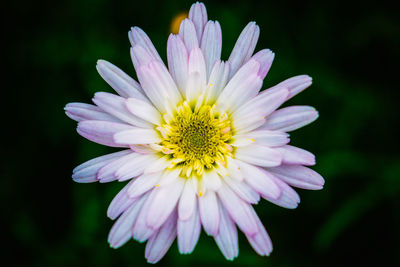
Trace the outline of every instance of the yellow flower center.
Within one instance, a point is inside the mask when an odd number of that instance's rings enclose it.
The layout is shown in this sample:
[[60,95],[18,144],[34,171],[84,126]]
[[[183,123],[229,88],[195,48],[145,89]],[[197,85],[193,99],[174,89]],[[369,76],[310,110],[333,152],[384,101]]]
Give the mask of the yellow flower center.
[[170,156],[171,167],[180,166],[182,169],[181,176],[191,177],[192,172],[200,176],[206,169],[210,169],[219,164],[226,165],[226,156],[231,156],[232,148],[229,144],[232,135],[230,118],[226,113],[222,114],[216,112],[214,106],[207,105],[197,106],[192,109],[186,101],[177,108],[176,113],[172,119],[166,120],[166,123],[157,128],[160,132],[163,140],[159,145],[162,152]]

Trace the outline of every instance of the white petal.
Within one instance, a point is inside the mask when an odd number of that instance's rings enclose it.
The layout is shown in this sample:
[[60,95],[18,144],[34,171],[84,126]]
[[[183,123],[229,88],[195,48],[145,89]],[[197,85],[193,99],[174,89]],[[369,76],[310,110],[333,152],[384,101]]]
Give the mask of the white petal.
[[[146,165],[144,171],[146,173],[152,173],[162,171],[166,169],[170,164],[169,157],[168,155],[161,157],[158,154],[157,156],[158,158],[152,162]],[[171,172],[169,171],[165,170],[167,171],[165,172]]]
[[136,126],[148,128],[152,126],[150,123],[130,113],[127,109],[125,103],[125,98],[115,95],[103,92],[99,92],[94,95],[93,102],[103,110],[112,115],[125,122]]
[[182,191],[184,184],[185,179],[179,178],[175,182],[164,186],[157,187],[152,190],[156,192],[153,201],[148,208],[148,212],[146,220],[147,225],[152,229],[156,229],[160,227],[164,223],[175,207],[178,201]]
[[146,174],[143,174],[135,179],[133,181],[127,190],[127,194],[128,194],[130,198],[135,198],[141,195],[154,187],[158,182],[161,176],[160,172],[156,173]]
[[143,46],[139,45],[134,45],[136,46],[131,47],[130,53],[132,61],[133,64],[136,71],[136,72],[143,66],[145,66],[149,64],[150,62],[155,60],[154,58]]
[[251,205],[247,203],[241,199],[227,186],[221,186],[217,193],[219,198],[224,206],[227,210],[232,218],[243,232],[249,235],[253,235],[253,234],[257,233],[258,229],[256,221],[251,211]]
[[264,146],[253,144],[243,147],[238,147],[236,151],[236,158],[245,162],[256,165],[266,167],[270,167],[279,166],[282,161],[282,155],[278,150],[274,149]]
[[200,47],[203,52],[205,59],[207,71],[207,76],[208,78],[214,65],[216,61],[220,59],[221,55],[222,43],[222,35],[220,25],[218,22],[208,21],[205,27]]
[[241,199],[247,202],[252,204],[256,204],[258,203],[260,199],[260,195],[250,187],[250,186],[243,182],[235,180],[230,177],[225,176],[223,178],[226,184],[227,185],[222,185],[224,186],[228,185]]
[[208,83],[207,90],[207,94],[206,99],[207,103],[212,102],[214,102],[218,97],[220,93],[225,87],[226,84],[228,80],[229,71],[230,67],[229,63],[218,60],[214,65],[211,71]]
[[121,131],[115,134],[114,135],[114,139],[115,143],[120,144],[127,144],[125,145],[134,144],[146,144],[162,142],[158,134],[152,129],[148,129],[136,128],[134,129],[127,130],[125,131]]
[[244,29],[241,33],[235,45],[229,58],[229,61],[231,65],[230,76],[231,78],[241,66],[246,63],[253,53],[258,40],[259,34],[260,33],[259,28],[254,22],[250,22]]
[[235,224],[226,210],[223,205],[219,205],[221,218],[220,221],[220,228],[219,232],[217,236],[215,236],[215,240],[218,246],[226,259],[231,260],[238,256],[239,252],[238,243],[238,237],[237,230]]
[[115,117],[103,111],[98,107],[94,105],[83,103],[68,103],[65,107],[66,115],[72,119],[78,122],[86,120],[93,120],[106,121],[117,122],[121,123],[122,121]]
[[188,75],[188,53],[184,44],[182,40],[179,35],[170,34],[167,45],[167,52],[168,64],[169,70],[172,76],[176,83],[178,88],[182,95],[185,95],[187,77]]
[[118,169],[122,167],[124,164],[128,163],[133,160],[139,156],[139,154],[135,153],[130,153],[115,160],[109,163],[100,169],[97,173],[97,179],[102,183],[109,182],[117,179],[118,178],[114,175]]
[[204,182],[204,186],[207,192],[207,190],[217,191],[222,184],[221,180],[217,172],[213,171],[205,171],[202,178]]
[[193,23],[196,30],[198,40],[201,40],[204,27],[207,21],[207,14],[205,6],[203,3],[196,2],[196,3],[192,5],[189,11],[189,18]]
[[296,191],[294,190],[288,185],[284,182],[279,179],[274,177],[275,179],[275,183],[279,186],[282,193],[278,199],[274,199],[269,197],[263,197],[267,200],[279,206],[290,209],[295,209],[298,205],[299,202],[300,204],[300,198]]
[[178,210],[179,219],[185,221],[183,220],[188,220],[192,215],[195,209],[196,203],[196,194],[193,187],[191,182],[186,181],[185,184],[182,194],[179,201]]
[[267,49],[263,49],[255,54],[252,58],[253,59],[260,63],[260,68],[258,74],[262,80],[264,79],[268,72],[272,64],[274,58],[274,54],[271,50]]
[[324,184],[324,180],[322,176],[313,170],[303,166],[297,165],[283,165],[278,167],[268,168],[268,169],[273,175],[287,183],[293,186],[305,189],[313,190],[317,190],[322,189]]
[[278,151],[282,154],[282,164],[305,165],[315,165],[315,156],[311,153],[303,149],[296,147],[288,145],[286,145],[282,147],[274,148],[274,149]]
[[318,118],[318,113],[313,107],[307,106],[292,106],[280,109],[272,113],[267,119],[265,124],[260,128],[264,129],[284,131],[286,132],[295,130],[304,126],[312,122]]
[[187,49],[187,51],[191,51],[193,49],[197,47],[199,47],[199,43],[197,35],[194,24],[193,23],[190,19],[184,19],[181,23],[179,31],[179,35],[184,42]]
[[251,236],[247,235],[246,236],[249,242],[254,249],[259,255],[264,256],[268,256],[272,251],[272,243],[270,238],[262,223],[253,209],[253,214],[257,221],[259,231],[254,235]]
[[179,252],[182,254],[187,254],[192,252],[199,238],[201,229],[201,225],[199,213],[197,207],[196,202],[194,208],[192,215],[186,220],[182,220],[179,218],[177,222],[177,235]]
[[272,91],[277,90],[282,87],[288,88],[289,92],[289,96],[288,94],[287,100],[291,98],[299,93],[304,90],[312,84],[312,79],[310,76],[306,75],[300,75],[288,79],[266,90],[271,92]]
[[151,58],[158,60],[162,62],[162,60],[159,55],[157,51],[152,43],[150,39],[143,30],[138,27],[132,27],[130,33],[129,31],[128,36],[132,46],[133,47],[137,45],[140,45],[145,48],[148,53],[153,57]]
[[219,228],[220,217],[217,198],[214,191],[207,191],[204,195],[198,198],[199,209],[201,221],[204,229],[208,235],[214,236],[218,234]]
[[244,176],[245,181],[255,190],[260,193],[263,197],[267,196],[271,198],[277,199],[281,195],[281,191],[279,186],[274,182],[274,177],[267,172],[257,167],[238,160],[237,161]]
[[115,177],[120,181],[124,181],[132,178],[138,176],[144,172],[145,167],[152,163],[153,162],[159,157],[153,154],[137,154],[137,157],[136,157],[123,165],[114,173]]
[[149,191],[149,195],[140,212],[133,227],[132,231],[134,239],[135,239],[140,242],[144,242],[146,240],[151,236],[157,231],[157,229],[153,229],[147,226],[146,221],[149,211],[149,206],[151,205],[156,194],[156,192],[153,188],[153,190]]
[[159,231],[150,238],[146,245],[145,256],[149,263],[155,263],[159,261],[166,253],[172,244],[175,238],[177,233],[176,228],[176,223],[177,217],[176,212],[173,212],[166,221],[160,228]]
[[[206,86],[206,68],[204,58],[202,53],[199,48],[195,48],[190,52],[189,59],[188,68],[189,78],[186,91],[186,97],[189,103],[198,98],[200,94],[205,92],[203,92]],[[195,79],[191,78],[191,77],[195,76]],[[189,80],[192,79],[193,81]]]
[[233,146],[245,146],[253,143],[265,146],[272,147],[281,146],[285,145],[290,142],[288,133],[278,131],[260,130],[255,130],[257,131],[252,131],[248,133],[235,135],[233,138],[235,140],[230,144]]
[[107,215],[110,219],[114,220],[129,207],[136,201],[140,198],[133,198],[129,196],[128,191],[128,190],[133,183],[134,180],[132,180],[115,196],[109,206],[107,211]]
[[128,98],[125,102],[125,104],[128,110],[134,115],[142,119],[152,123],[156,125],[160,125],[162,120],[161,116],[159,112],[154,106],[147,102],[133,98]]
[[140,99],[144,101],[148,101],[146,97],[143,95],[143,91],[138,83],[128,75],[117,67],[109,62],[102,60],[98,60],[96,68],[103,79],[121,96],[126,98],[131,97]]

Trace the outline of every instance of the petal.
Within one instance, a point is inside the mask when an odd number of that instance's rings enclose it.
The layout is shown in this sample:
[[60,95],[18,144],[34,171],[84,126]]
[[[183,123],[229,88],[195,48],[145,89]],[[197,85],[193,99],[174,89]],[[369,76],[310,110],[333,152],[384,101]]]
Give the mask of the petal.
[[243,147],[238,147],[236,151],[236,158],[240,160],[244,161],[248,163],[264,167],[270,167],[279,166],[282,161],[282,157],[281,152],[276,149],[274,149],[264,146],[253,144]]
[[157,51],[152,43],[150,39],[143,30],[138,27],[132,27],[130,33],[129,31],[128,36],[132,46],[133,47],[137,45],[140,45],[145,48],[148,53],[153,57],[151,58],[158,60],[162,62],[162,60],[159,55]]
[[131,180],[127,185],[125,185],[123,189],[114,197],[109,206],[107,211],[107,215],[110,219],[114,220],[129,207],[136,201],[140,198],[134,198],[129,196],[128,191],[131,186],[135,180]]
[[149,64],[150,62],[155,60],[154,58],[143,46],[139,45],[136,45],[132,47],[130,51],[132,62],[137,73],[142,66],[145,66]]
[[147,102],[134,98],[128,98],[125,102],[126,108],[134,115],[142,119],[152,123],[156,125],[161,125],[162,118],[159,112],[154,106]]
[[208,235],[214,236],[218,234],[219,228],[220,216],[218,208],[218,203],[216,195],[214,191],[208,191],[203,195],[199,197],[198,196],[199,211],[202,224],[205,231]]
[[146,144],[162,142],[159,136],[155,131],[156,130],[151,129],[133,128],[135,129],[130,129],[125,131],[121,131],[115,134],[114,135],[114,139],[115,143],[120,144],[127,144],[125,145],[134,144]]
[[247,235],[246,236],[249,242],[254,249],[259,255],[264,256],[268,256],[272,251],[272,243],[270,238],[262,223],[255,212],[253,208],[252,210],[255,218],[256,218],[258,226],[259,231],[254,235],[251,236]]
[[127,193],[130,198],[135,198],[139,196],[148,191],[154,187],[155,187],[159,180],[160,180],[161,174],[159,171],[158,173],[144,174],[143,174],[135,179],[129,184],[131,184],[127,190]]
[[103,92],[99,92],[94,95],[93,101],[96,105],[106,112],[127,123],[137,126],[141,127],[150,128],[152,124],[130,113],[127,109],[125,103],[125,98],[112,94]]
[[297,165],[305,165],[309,166],[311,165],[315,165],[315,156],[311,153],[303,149],[296,147],[288,145],[284,145],[286,146],[275,148],[274,148],[282,154],[282,164]]
[[193,23],[196,30],[197,38],[199,40],[201,40],[203,32],[204,26],[206,24],[207,20],[207,12],[204,4],[202,3],[196,2],[196,3],[192,5],[189,11],[189,18]]
[[184,184],[185,180],[182,178],[177,178],[175,182],[164,186],[157,187],[152,190],[156,192],[154,198],[148,208],[148,212],[146,220],[146,223],[150,228],[155,229],[159,228],[166,220],[171,213],[175,207],[180,197]]
[[224,206],[227,210],[231,217],[242,231],[247,234],[250,235],[257,233],[258,229],[256,221],[251,211],[251,205],[247,203],[241,199],[227,186],[221,186],[217,193],[219,198]]
[[214,65],[216,61],[220,59],[221,55],[222,43],[222,34],[219,22],[208,21],[205,28],[201,42],[200,46],[205,58],[206,65],[207,71],[207,76],[208,78]]
[[261,128],[263,129],[285,131],[286,132],[295,130],[309,124],[318,118],[318,113],[313,107],[307,106],[291,106],[284,108],[280,109],[272,113],[267,119],[265,124]]
[[146,258],[149,263],[155,263],[159,261],[166,253],[172,244],[176,236],[177,232],[176,227],[176,223],[177,217],[176,212],[173,212],[166,221],[160,228],[158,232],[153,235],[146,244],[145,255]]
[[194,209],[191,216],[186,220],[182,220],[179,218],[177,222],[177,235],[179,252],[182,254],[187,254],[192,252],[199,238],[201,229],[201,225],[199,213],[197,209],[197,204],[195,203]]
[[127,74],[111,63],[103,60],[98,60],[96,68],[99,73],[104,80],[121,96],[126,98],[131,97],[140,99],[144,101],[148,101],[146,97],[143,95],[143,91],[139,84]]
[[153,229],[147,226],[146,221],[146,219],[149,213],[149,206],[151,205],[156,194],[156,192],[153,188],[153,190],[149,191],[149,195],[140,212],[133,227],[132,232],[134,239],[140,242],[144,242],[146,240],[155,233],[157,232],[157,229]]
[[112,161],[101,168],[99,170],[97,173],[97,179],[102,183],[113,181],[117,179],[116,175],[115,174],[119,168],[133,160],[139,156],[139,154],[135,153],[132,153],[125,155],[113,161]]
[[111,247],[116,248],[120,247],[125,243],[132,237],[131,230],[139,213],[143,206],[148,196],[146,195],[140,198],[129,207],[116,222],[113,226],[109,234],[108,240]]
[[258,40],[259,35],[260,31],[258,26],[254,22],[250,22],[243,30],[240,35],[232,51],[228,61],[231,63],[230,77],[232,77],[241,66],[246,63],[253,53]]
[[274,177],[275,178],[274,180],[276,184],[280,187],[282,193],[278,199],[274,199],[269,197],[263,197],[267,200],[279,206],[290,209],[295,209],[298,205],[299,202],[300,204],[300,198],[296,191],[294,190],[288,185],[284,182],[279,179]]
[[198,98],[200,94],[202,94],[206,85],[206,68],[204,58],[202,53],[199,48],[194,48],[190,53],[189,57],[188,70],[189,76],[186,91],[186,97],[188,102],[190,103]]
[[119,144],[114,142],[113,135],[117,132],[125,130],[132,129],[133,127],[128,125],[114,122],[101,121],[91,120],[86,121],[82,121],[78,123],[77,132],[82,136],[94,142],[104,145],[114,147],[127,147],[127,145]]
[[281,191],[279,186],[274,182],[274,177],[267,172],[257,167],[238,160],[237,161],[244,176],[245,181],[255,190],[261,194],[264,197],[268,196],[269,197],[275,199],[279,198]]
[[206,98],[207,103],[208,102],[214,102],[218,97],[221,91],[224,89],[227,82],[228,81],[229,69],[230,68],[229,63],[218,60],[214,65],[211,71],[208,83]]
[[260,195],[250,187],[250,186],[243,182],[235,180],[230,177],[225,176],[226,177],[223,177],[224,181],[230,188],[231,189],[243,200],[247,202],[252,204],[256,204],[258,203],[260,199]]
[[66,111],[66,115],[72,119],[78,122],[86,120],[95,120],[104,121],[121,122],[120,120],[111,115],[106,113],[96,106],[94,105],[82,103],[69,103],[65,106],[64,110]]
[[312,84],[312,79],[310,76],[306,75],[300,75],[288,79],[266,90],[267,91],[272,91],[277,90],[282,87],[288,88],[289,92],[289,94],[287,98],[287,100],[291,98],[304,90]]
[[188,52],[197,47],[199,47],[199,43],[195,27],[193,23],[190,19],[184,19],[181,23],[179,31],[179,35],[184,42]]
[[195,209],[196,203],[196,194],[191,182],[186,181],[179,201],[178,210],[179,219],[183,221],[189,219],[192,215]]
[[218,246],[226,259],[231,260],[238,256],[239,252],[238,243],[238,237],[237,230],[235,224],[226,210],[223,205],[219,205],[219,211],[221,216],[220,223],[220,229],[218,235],[215,236],[215,240]]
[[158,156],[157,156],[153,154],[137,154],[137,156],[124,164],[114,173],[114,176],[120,181],[124,181],[140,175],[143,173],[146,166],[157,160]]
[[268,168],[268,171],[278,178],[291,185],[297,187],[305,189],[314,190],[319,190],[323,188],[324,182],[323,177],[313,170],[303,166],[297,165],[281,165],[281,166],[270,168]]
[[176,83],[178,88],[182,95],[185,95],[187,77],[188,75],[188,53],[184,44],[182,40],[179,35],[171,34],[168,39],[167,46],[167,52],[168,64],[169,70],[172,76]]
[[281,146],[286,145],[290,141],[287,133],[277,131],[261,130],[255,130],[257,131],[252,131],[248,133],[235,135],[233,138],[235,140],[230,144],[233,146],[245,146],[253,143],[265,146],[272,147]]
[[255,54],[252,58],[253,59],[260,63],[260,68],[258,74],[262,80],[264,79],[268,72],[271,66],[274,59],[274,54],[271,50],[267,49],[263,49]]
[[205,189],[208,190],[217,191],[222,184],[221,180],[218,174],[214,171],[205,171],[202,178],[204,182]]

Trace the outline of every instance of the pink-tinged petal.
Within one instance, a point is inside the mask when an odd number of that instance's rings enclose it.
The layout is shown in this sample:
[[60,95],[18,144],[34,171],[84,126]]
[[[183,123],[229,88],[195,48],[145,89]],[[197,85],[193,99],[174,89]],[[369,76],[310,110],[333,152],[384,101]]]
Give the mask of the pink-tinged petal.
[[125,102],[126,108],[134,115],[142,119],[152,123],[156,125],[160,125],[162,120],[161,115],[157,109],[154,106],[147,102],[134,98],[128,98]]
[[220,221],[220,217],[217,198],[214,191],[208,191],[203,195],[198,197],[199,211],[202,224],[205,231],[208,235],[214,236],[218,234]]
[[245,146],[253,143],[265,146],[272,147],[281,146],[286,145],[290,141],[287,133],[277,131],[261,130],[257,130],[248,133],[235,135],[234,140],[230,145],[238,147],[241,146]]
[[184,19],[181,23],[179,31],[179,35],[184,42],[184,43],[186,47],[189,52],[193,49],[199,47],[199,43],[196,32],[195,27],[193,23],[190,19]]
[[300,75],[288,79],[264,91],[271,91],[277,90],[282,87],[288,88],[289,92],[289,94],[287,98],[287,100],[291,98],[304,90],[312,84],[312,79],[310,76],[306,75]]
[[196,204],[196,193],[193,187],[193,183],[189,181],[186,181],[179,202],[178,207],[178,211],[179,219],[183,221],[189,219],[192,215],[195,210]]
[[222,184],[221,180],[219,176],[216,172],[212,171],[208,172],[209,171],[205,171],[202,178],[204,186],[206,189],[207,190],[217,191]]
[[157,153],[157,151],[151,148],[150,145],[130,145],[129,148],[137,153],[142,154],[152,154]]
[[143,174],[135,179],[129,184],[131,184],[127,190],[127,195],[128,193],[129,198],[136,198],[148,191],[154,187],[155,187],[158,182],[159,181],[162,174],[159,171],[158,173],[144,174]]
[[150,39],[144,31],[138,27],[132,27],[130,33],[129,31],[128,36],[132,46],[133,47],[137,45],[140,45],[145,48],[148,53],[153,57],[151,58],[158,60],[162,62],[162,60]]
[[110,219],[114,220],[135,202],[140,198],[133,198],[129,196],[128,191],[131,186],[135,180],[131,180],[113,199],[110,204],[107,211],[107,215]]
[[149,206],[151,205],[156,193],[154,189],[149,191],[149,195],[140,212],[132,229],[133,238],[138,241],[140,242],[144,242],[145,241],[157,231],[157,229],[153,229],[147,226],[146,221],[147,216],[149,212]]
[[162,142],[160,136],[156,133],[154,129],[150,129],[134,128],[135,129],[130,129],[125,131],[121,131],[115,134],[114,135],[114,139],[115,143],[120,144],[127,144],[125,145],[134,144],[146,144]]
[[191,51],[189,56],[188,71],[189,75],[187,83],[186,94],[187,101],[190,103],[198,99],[199,95],[202,94],[204,89],[206,85],[206,68],[203,55],[199,48],[196,48]]
[[140,45],[135,45],[137,46],[133,46],[130,51],[132,62],[136,71],[136,72],[143,66],[145,66],[149,64],[150,62],[155,60],[152,56],[144,47]]
[[144,90],[157,109],[164,113],[164,112],[169,111],[172,115],[172,110],[175,108],[177,103],[181,100],[181,96],[178,89],[177,89],[176,85],[167,69],[163,63],[156,61],[152,61],[147,65],[141,67],[137,73],[140,81]]
[[228,78],[230,67],[229,63],[218,60],[214,65],[211,71],[208,83],[206,98],[206,102],[211,102],[215,101],[218,97],[220,93],[225,87],[226,84],[228,80]]
[[146,164],[144,171],[144,173],[152,173],[166,170],[165,171],[163,176],[170,171],[164,169],[166,169],[171,164],[169,160],[169,156],[168,155],[161,157],[158,155],[157,154],[157,159],[154,159],[153,162]]
[[217,193],[220,200],[229,213],[232,218],[243,232],[249,235],[253,235],[253,234],[257,233],[258,229],[256,221],[251,211],[251,205],[247,203],[240,198],[227,186],[221,186]]
[[260,63],[260,68],[258,74],[262,80],[264,79],[268,72],[271,66],[274,59],[275,54],[270,50],[268,49],[263,49],[255,54],[252,58],[253,59]]
[[143,91],[138,83],[128,75],[117,67],[109,62],[102,60],[98,60],[96,68],[103,79],[121,96],[126,98],[131,97],[140,99],[144,101],[148,101],[146,97],[143,95]]
[[144,172],[145,167],[155,161],[159,157],[154,154],[137,154],[137,157],[136,157],[123,165],[114,173],[114,176],[120,181],[124,181],[140,175]]
[[282,193],[278,199],[274,199],[269,197],[263,197],[267,200],[279,206],[290,209],[294,209],[297,208],[299,202],[300,204],[300,198],[296,191],[294,190],[288,185],[284,182],[279,179],[274,177],[275,178],[274,180],[276,184],[280,187]]
[[146,259],[150,263],[155,263],[162,259],[162,258],[166,253],[172,244],[177,234],[176,224],[177,216],[176,212],[172,212],[166,221],[154,235],[150,237],[146,245],[145,254]]
[[118,152],[98,157],[88,161],[74,168],[72,177],[75,182],[83,183],[87,183],[94,182],[98,181],[96,175],[99,169],[111,162],[121,157],[132,153],[132,151],[128,149],[129,150],[125,150]]
[[226,167],[230,177],[238,181],[243,181],[244,177],[236,160],[232,159],[231,157],[227,157],[227,163]]
[[280,109],[272,113],[267,119],[265,124],[261,128],[263,129],[285,131],[286,132],[295,130],[309,124],[314,121],[318,118],[318,113],[313,107],[307,106],[292,106]]
[[135,153],[131,153],[112,161],[101,168],[99,170],[97,173],[97,179],[102,183],[113,181],[117,179],[115,175],[116,171],[123,166],[123,165],[128,163],[133,160],[139,156],[139,154]]
[[256,218],[258,226],[259,231],[254,235],[251,236],[247,235],[246,236],[249,242],[253,248],[259,255],[264,256],[268,256],[272,251],[272,243],[270,238],[262,223],[253,208],[252,210],[255,218]]
[[253,130],[258,128],[264,124],[265,124],[265,117],[262,110],[254,110],[253,112],[249,113],[244,116],[240,118],[234,118],[233,122],[236,133],[241,134],[247,133]]
[[308,166],[315,165],[315,157],[312,153],[300,148],[288,145],[286,145],[282,147],[274,148],[274,149],[278,151],[282,154],[282,164],[295,165],[306,165]]
[[201,225],[199,213],[197,209],[197,204],[195,203],[194,209],[190,217],[186,220],[182,220],[179,218],[177,222],[177,235],[179,252],[182,254],[188,254],[192,252],[199,238],[201,230]]
[[239,108],[238,110],[233,113],[234,123],[239,125],[244,124],[252,118],[256,116],[261,116],[264,118],[274,111],[277,108],[284,103],[286,98],[288,94],[288,90],[286,88],[282,88],[275,92],[268,94],[264,94],[262,93],[250,100]]
[[244,29],[241,33],[233,49],[229,58],[229,61],[231,65],[230,76],[231,78],[235,74],[238,69],[249,60],[254,51],[255,47],[257,43],[260,31],[258,26],[254,22],[250,22]]
[[93,101],[97,106],[106,112],[125,122],[135,126],[148,128],[152,127],[152,124],[130,113],[127,109],[125,103],[125,98],[112,94],[103,92],[99,92],[94,95]]
[[128,147],[127,145],[119,144],[115,143],[113,137],[115,133],[121,131],[131,129],[134,127],[128,125],[114,122],[101,121],[91,120],[86,121],[82,121],[78,123],[77,131],[80,135],[94,142],[104,145],[112,147]]
[[172,76],[176,83],[178,88],[182,95],[186,94],[185,93],[188,73],[188,53],[184,44],[182,40],[179,35],[170,34],[167,44],[167,54],[168,64],[169,70]]
[[248,163],[264,167],[274,167],[280,165],[282,161],[282,157],[281,152],[276,149],[274,149],[264,146],[253,144],[243,147],[238,147],[236,151],[236,158],[240,160],[244,161]]
[[238,237],[237,230],[235,224],[226,210],[223,205],[219,205],[219,211],[221,216],[220,223],[220,229],[218,235],[215,236],[215,240],[218,246],[226,259],[231,260],[237,257],[239,253],[238,242]]
[[244,103],[249,100],[255,97],[258,93],[262,85],[262,80],[257,74],[261,65],[255,60],[250,60],[242,67],[239,70],[228,83],[220,95],[217,101],[218,105],[220,105],[231,111],[233,111],[239,107]]
[[139,213],[143,206],[147,198],[147,195],[144,195],[131,205],[121,216],[116,222],[113,226],[109,234],[108,240],[111,247],[116,248],[121,246],[129,240],[132,236],[131,230]]
[[264,197],[268,197],[276,199],[281,195],[281,191],[279,186],[274,182],[274,177],[267,172],[262,169],[247,163],[238,160],[237,161],[244,176],[245,181],[249,185],[255,190],[260,193]]
[[324,184],[324,180],[322,176],[316,172],[309,168],[303,166],[297,165],[281,165],[281,166],[270,168],[268,168],[268,171],[278,178],[282,180],[290,185],[300,188],[312,190],[318,190],[322,189]]
[[197,38],[199,40],[201,40],[203,32],[204,26],[206,23],[208,19],[207,18],[207,12],[204,4],[202,3],[196,2],[196,3],[192,5],[189,11],[189,18],[193,23],[196,30]]
[[184,185],[185,179],[178,177],[175,182],[169,184],[164,186],[157,187],[152,190],[156,192],[153,200],[148,209],[148,212],[146,220],[147,226],[153,229],[159,228],[165,221],[171,213],[176,206],[181,194]]
[[72,119],[78,122],[86,120],[112,121],[113,122],[120,122],[122,121],[118,119],[111,115],[106,113],[96,106],[90,104],[82,103],[70,103],[65,106],[64,110],[66,111],[66,115]]
[[214,65],[216,61],[220,59],[221,55],[222,43],[222,34],[219,22],[208,21],[206,25],[201,42],[200,46],[205,58],[207,73],[208,78]]
[[250,186],[243,182],[235,180],[230,177],[224,175],[223,179],[225,183],[226,184],[222,186],[229,186],[232,191],[243,200],[247,202],[252,204],[256,204],[258,203],[260,199],[260,195],[250,187]]

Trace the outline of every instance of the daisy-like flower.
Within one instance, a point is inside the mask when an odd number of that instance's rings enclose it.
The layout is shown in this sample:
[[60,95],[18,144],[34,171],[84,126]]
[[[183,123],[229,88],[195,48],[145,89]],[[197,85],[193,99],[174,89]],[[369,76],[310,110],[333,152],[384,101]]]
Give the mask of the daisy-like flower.
[[189,18],[182,21],[178,35],[170,34],[167,45],[168,69],[164,64],[148,36],[139,27],[133,27],[129,33],[132,60],[138,77],[139,83],[112,64],[103,60],[98,60],[97,67],[100,75],[119,95],[102,92],[96,93],[93,99],[95,105],[80,103],[68,103],[65,109],[68,116],[79,122],[77,132],[87,139],[106,146],[124,148],[124,150],[93,159],[80,165],[73,170],[73,180],[80,183],[122,181],[131,180],[117,195],[110,204],[107,214],[112,219],[117,219],[108,237],[111,247],[118,248],[132,238],[140,242],[147,241],[145,256],[149,262],[154,263],[161,260],[177,236],[178,249],[183,254],[192,252],[198,240],[202,226],[207,234],[213,237],[224,256],[231,260],[238,256],[238,240],[237,227],[243,232],[256,252],[261,255],[269,255],[272,250],[270,238],[252,206],[262,198],[285,208],[296,208],[300,200],[298,195],[291,186],[314,190],[323,188],[324,180],[319,174],[305,166],[315,165],[315,157],[309,152],[290,145],[288,132],[299,128],[315,120],[318,116],[317,110],[309,106],[292,106],[276,110],[283,103],[309,86],[312,81],[309,76],[301,75],[286,80],[271,88],[260,92],[263,81],[273,61],[274,53],[266,48],[253,54],[259,35],[259,27],[252,21],[243,30],[228,60],[224,62],[220,60],[222,37],[220,25],[217,21],[208,21],[205,6],[201,3],[195,3],[190,9]]

